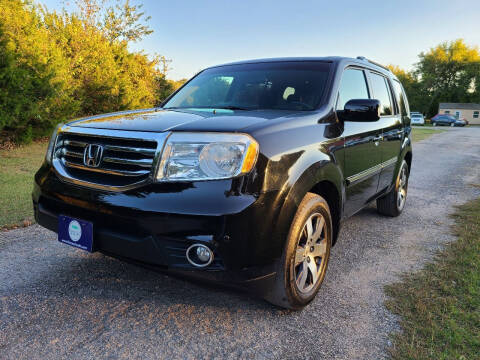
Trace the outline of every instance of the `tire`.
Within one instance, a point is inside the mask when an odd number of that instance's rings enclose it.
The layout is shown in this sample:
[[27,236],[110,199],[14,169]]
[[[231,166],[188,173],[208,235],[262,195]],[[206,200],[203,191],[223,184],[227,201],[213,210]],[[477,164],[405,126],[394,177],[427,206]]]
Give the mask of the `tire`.
[[407,195],[408,190],[408,186],[409,170],[407,162],[403,160],[399,171],[396,179],[394,188],[386,195],[376,200],[377,206],[377,210],[380,214],[393,217],[399,216],[402,212],[405,206]]
[[291,224],[283,254],[277,265],[276,279],[273,289],[265,296],[266,300],[275,305],[285,308],[298,310],[310,303],[315,297],[324,279],[328,264],[332,242],[332,222],[330,210],[327,202],[321,196],[311,193],[307,193],[301,202]]

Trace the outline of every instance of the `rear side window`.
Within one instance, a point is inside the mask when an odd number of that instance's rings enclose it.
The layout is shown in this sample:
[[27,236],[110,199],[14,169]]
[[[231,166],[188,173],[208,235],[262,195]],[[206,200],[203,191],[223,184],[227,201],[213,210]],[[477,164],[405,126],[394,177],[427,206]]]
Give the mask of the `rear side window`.
[[[407,107],[408,109],[408,107],[405,94],[403,90],[403,88],[400,82],[394,79],[393,84],[393,85],[397,102],[400,108],[401,113],[404,117],[408,115]],[[422,117],[422,115],[420,114],[414,114],[416,115],[411,115],[417,117]]]
[[363,71],[358,69],[349,68],[344,71],[342,76],[337,103],[337,110],[344,110],[345,105],[349,100],[356,99],[368,99],[369,95],[367,86],[365,76]]
[[380,108],[380,115],[382,116],[389,115],[393,114],[392,108],[393,109],[391,101],[389,94],[388,84],[386,78],[382,76],[375,73],[371,73],[371,78],[372,92],[373,98],[379,100],[381,105]]

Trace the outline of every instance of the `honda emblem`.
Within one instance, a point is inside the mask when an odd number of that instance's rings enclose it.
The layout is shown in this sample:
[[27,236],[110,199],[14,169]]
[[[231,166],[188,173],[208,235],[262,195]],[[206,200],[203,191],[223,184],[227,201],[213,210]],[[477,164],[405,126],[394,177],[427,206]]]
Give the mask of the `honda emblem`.
[[99,166],[102,160],[103,154],[103,146],[101,145],[94,144],[90,144],[85,147],[83,161],[85,166],[91,167],[95,168]]

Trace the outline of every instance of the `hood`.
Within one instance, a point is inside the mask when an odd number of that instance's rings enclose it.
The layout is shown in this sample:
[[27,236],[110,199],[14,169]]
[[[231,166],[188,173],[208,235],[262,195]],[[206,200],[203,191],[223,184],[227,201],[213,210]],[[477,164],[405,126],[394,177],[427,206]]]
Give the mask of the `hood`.
[[204,109],[148,109],[146,110],[139,110],[106,114],[84,118],[72,121],[67,125],[75,127],[82,127],[104,129],[135,131],[155,132],[174,131],[217,131],[234,132],[242,130],[250,126],[257,125],[269,121],[292,116],[298,111],[270,110],[260,110],[246,111],[242,110]]

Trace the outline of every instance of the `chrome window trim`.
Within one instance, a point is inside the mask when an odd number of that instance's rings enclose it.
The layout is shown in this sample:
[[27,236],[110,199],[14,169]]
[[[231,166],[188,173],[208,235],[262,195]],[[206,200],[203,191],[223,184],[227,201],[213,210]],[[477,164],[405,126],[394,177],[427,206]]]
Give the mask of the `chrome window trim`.
[[347,185],[351,185],[355,183],[357,183],[373,175],[378,173],[385,168],[389,167],[397,163],[398,157],[395,157],[365,170],[359,173],[350,176],[346,178]]
[[64,133],[79,135],[85,135],[93,137],[121,139],[139,141],[156,141],[157,147],[154,151],[154,155],[150,172],[146,179],[131,184],[118,186],[101,184],[91,182],[75,178],[68,174],[63,165],[62,160],[55,157],[55,152],[57,148],[57,140],[55,143],[52,158],[52,166],[56,174],[61,181],[84,187],[115,192],[123,192],[144,185],[149,184],[154,182],[154,178],[158,167],[158,161],[163,151],[166,140],[171,132],[150,132],[103,129],[89,128],[70,126],[66,125],[61,127],[58,132],[57,139],[59,134]]

